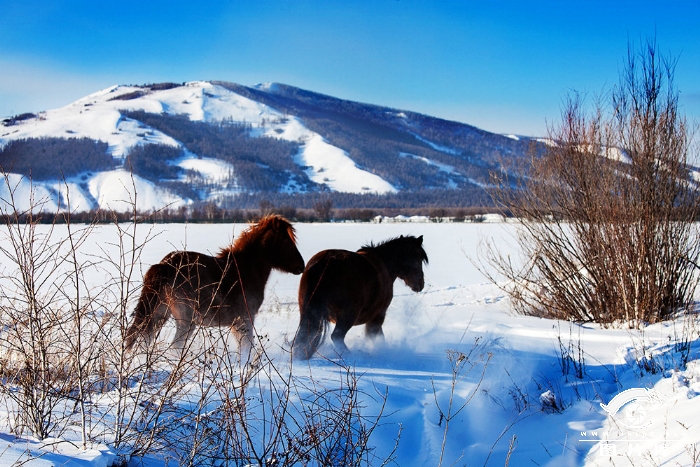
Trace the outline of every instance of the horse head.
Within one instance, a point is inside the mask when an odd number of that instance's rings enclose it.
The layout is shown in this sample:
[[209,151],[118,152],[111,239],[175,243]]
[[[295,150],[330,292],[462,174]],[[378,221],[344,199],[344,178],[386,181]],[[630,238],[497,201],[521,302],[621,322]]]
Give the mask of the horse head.
[[297,248],[295,230],[291,223],[284,218],[278,215],[269,215],[264,218],[258,223],[258,227],[264,231],[262,240],[262,244],[268,253],[273,268],[285,272],[291,273],[297,275],[303,272],[305,265],[304,259]]
[[401,236],[400,239],[403,245],[403,256],[401,260],[402,267],[399,272],[398,277],[403,280],[410,289],[415,292],[419,292],[423,290],[425,283],[423,269],[422,267],[423,263],[428,264],[428,258],[426,253],[422,246],[423,240],[423,235],[418,237],[408,236]]

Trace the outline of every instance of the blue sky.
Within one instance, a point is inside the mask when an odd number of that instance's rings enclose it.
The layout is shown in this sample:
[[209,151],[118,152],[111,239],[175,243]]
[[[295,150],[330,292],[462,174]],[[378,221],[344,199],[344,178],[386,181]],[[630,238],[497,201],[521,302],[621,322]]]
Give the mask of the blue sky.
[[630,42],[638,45],[655,34],[660,50],[678,57],[676,84],[681,93],[681,108],[692,120],[700,117],[700,1],[560,0],[556,1],[336,0],[104,1],[86,0],[68,1],[0,0],[0,117],[55,108],[114,84],[140,84],[166,81],[223,80],[249,85],[273,80],[338,97],[414,111],[471,124],[493,132],[544,135],[547,125],[558,121],[562,100],[573,90],[593,97],[615,85]]

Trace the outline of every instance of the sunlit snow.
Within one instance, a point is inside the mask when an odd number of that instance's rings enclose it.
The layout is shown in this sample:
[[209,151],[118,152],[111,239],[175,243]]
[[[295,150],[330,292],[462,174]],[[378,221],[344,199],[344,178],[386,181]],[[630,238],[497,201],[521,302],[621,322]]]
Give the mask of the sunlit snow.
[[182,199],[156,186],[152,183],[123,169],[98,173],[89,182],[89,192],[97,201],[97,205],[101,208],[122,212],[131,210],[135,207],[140,211],[158,210],[166,207],[171,208],[176,208],[184,204]]
[[[484,278],[476,262],[484,238],[492,241],[515,262],[519,256],[511,223],[430,223],[415,217],[360,224],[296,224],[299,251],[306,260],[326,247],[354,250],[364,244],[403,235],[422,235],[430,263],[425,268],[426,288],[415,294],[398,279],[384,325],[385,343],[373,343],[365,337],[363,326],[353,327],[346,338],[350,352],[338,357],[329,338],[310,361],[290,364],[288,349],[300,320],[296,299],[300,277],[274,271],[268,284],[266,297],[254,325],[278,372],[305,383],[296,386],[291,405],[319,398],[313,389],[341,391],[345,364],[358,379],[358,406],[368,423],[380,416],[376,429],[367,435],[374,466],[391,456],[390,465],[409,467],[426,465],[561,466],[599,466],[694,465],[700,445],[700,345],[697,315],[660,323],[637,330],[604,327],[595,323],[579,324],[514,314],[507,295]],[[33,457],[31,465],[79,465],[87,467],[110,465],[116,458],[116,450],[109,447],[110,439],[101,428],[92,431],[98,442],[86,450],[79,449],[78,433],[69,429],[43,442],[11,432],[12,404],[0,397],[0,467],[11,466]],[[154,238],[144,246],[136,270],[144,271],[174,248],[212,253],[246,229],[244,224],[163,224],[153,226],[141,225],[137,239]],[[608,404],[624,390],[639,388],[655,389],[661,402],[644,405],[646,412],[634,413],[630,403],[615,416],[607,415],[600,404]],[[182,413],[207,407],[206,414],[222,407],[213,388],[193,386],[182,397],[167,401]],[[178,462],[168,450],[177,450],[197,427],[192,423],[166,440],[165,451],[134,459],[129,465],[164,467]],[[83,248],[88,258],[104,253],[118,258],[116,227],[99,225]],[[92,401],[89,412],[97,427],[112,422],[114,391]],[[252,394],[268,403],[279,382],[263,371]],[[456,377],[447,358],[449,351],[465,354],[467,364]],[[86,275],[86,286],[102,290],[104,274]],[[655,374],[644,370],[638,358],[649,358],[661,367]],[[687,346],[689,361],[684,367],[679,360],[681,346]],[[630,415],[643,418],[644,425],[630,428]],[[252,441],[263,444],[266,434],[254,432]],[[576,376],[570,366],[583,365],[583,375]],[[279,408],[270,406],[268,418]],[[553,411],[552,401],[561,408]]]
[[[281,132],[276,134],[285,139],[300,142],[303,146],[295,158],[297,164],[307,167],[306,172],[308,177],[314,182],[327,185],[332,191],[360,193],[378,193],[382,194],[397,191],[393,186],[376,175],[361,169],[350,159],[345,151],[329,144],[320,135],[305,128],[300,120],[296,118],[291,118],[281,126]],[[276,132],[269,129],[266,134],[272,137]]]

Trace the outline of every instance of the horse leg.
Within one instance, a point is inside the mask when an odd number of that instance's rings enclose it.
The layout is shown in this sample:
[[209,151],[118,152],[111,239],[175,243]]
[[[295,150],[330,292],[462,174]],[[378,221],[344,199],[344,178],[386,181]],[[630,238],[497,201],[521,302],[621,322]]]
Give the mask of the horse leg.
[[385,339],[384,334],[382,328],[385,317],[385,313],[382,313],[377,317],[367,323],[365,327],[365,333],[368,338],[375,342],[383,343]]
[[370,348],[376,351],[384,346],[385,341],[385,337],[382,328],[382,324],[371,323],[367,323],[365,329],[365,335],[367,336]]
[[372,340],[375,341],[383,342],[385,338],[382,328],[382,324],[375,324],[367,323],[365,331],[366,336]]
[[176,328],[175,336],[172,342],[172,346],[177,352],[178,359],[183,356],[187,348],[186,344],[190,339],[195,329],[195,322],[196,304],[184,301],[181,297],[175,297],[171,302],[170,312],[175,320]]
[[343,354],[345,352],[350,352],[344,341],[345,337],[351,326],[341,321],[338,321],[331,335],[331,339],[336,349],[339,354]]
[[252,324],[246,320],[237,319],[231,327],[231,331],[238,343],[239,361],[240,364],[246,364],[253,363],[254,334]]
[[186,343],[190,338],[194,328],[194,324],[190,321],[182,319],[176,319],[176,330],[172,345],[177,352],[179,358],[184,354],[186,347]]

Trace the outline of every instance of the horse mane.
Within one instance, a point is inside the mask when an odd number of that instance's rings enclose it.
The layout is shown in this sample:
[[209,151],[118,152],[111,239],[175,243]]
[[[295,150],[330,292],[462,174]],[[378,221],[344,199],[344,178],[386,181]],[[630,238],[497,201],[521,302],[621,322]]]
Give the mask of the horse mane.
[[222,248],[217,256],[220,258],[224,258],[232,253],[240,251],[259,240],[267,231],[271,230],[279,232],[285,231],[296,245],[296,236],[295,229],[289,221],[280,215],[274,214],[270,214],[263,217],[256,223],[252,225],[242,232],[238,238],[228,247]]
[[[419,239],[414,236],[405,236],[401,235],[401,236],[388,239],[376,244],[374,242],[370,242],[362,246],[357,252],[366,252],[371,250],[382,249],[393,249],[397,247],[399,243],[404,243],[407,241],[416,241]],[[428,265],[428,258],[427,254],[423,248],[421,243],[419,247],[419,255],[424,263]]]

